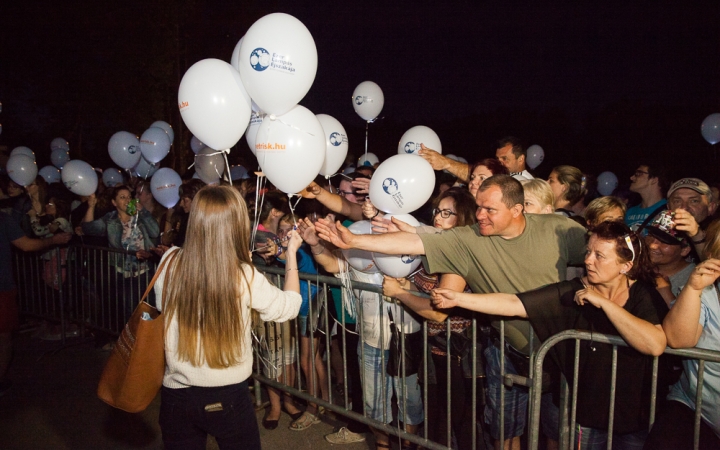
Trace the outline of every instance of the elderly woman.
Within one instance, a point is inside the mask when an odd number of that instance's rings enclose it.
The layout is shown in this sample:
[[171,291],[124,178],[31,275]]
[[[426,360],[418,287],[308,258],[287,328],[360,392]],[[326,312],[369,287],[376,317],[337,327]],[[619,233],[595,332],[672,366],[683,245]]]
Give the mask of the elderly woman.
[[112,196],[112,204],[116,210],[108,213],[99,219],[95,219],[95,208],[98,200],[94,194],[88,198],[88,209],[81,225],[83,234],[93,236],[107,236],[109,248],[135,252],[134,255],[126,255],[112,252],[109,256],[109,265],[114,268],[115,278],[117,289],[113,291],[123,296],[115,300],[124,304],[125,321],[129,318],[138,302],[142,291],[152,275],[152,266],[145,260],[153,255],[149,252],[155,245],[160,233],[158,223],[147,210],[143,209],[139,203],[134,202],[130,188],[124,185],[119,185],[114,188]]
[[[641,446],[647,433],[652,369],[652,359],[649,355],[660,355],[665,350],[666,340],[661,324],[668,309],[653,285],[654,276],[648,253],[637,236],[621,222],[605,222],[598,226],[589,239],[585,261],[588,276],[550,285],[537,290],[518,294],[467,294],[440,288],[433,290],[433,303],[437,308],[462,307],[489,314],[528,318],[541,341],[564,330],[580,329],[598,333],[619,335],[631,346],[618,348],[616,397],[613,445]],[[579,356],[577,407],[577,448],[606,448],[611,376],[612,346],[591,341],[584,344]],[[572,385],[574,375],[574,342],[566,341],[556,345],[551,352],[551,359]]]

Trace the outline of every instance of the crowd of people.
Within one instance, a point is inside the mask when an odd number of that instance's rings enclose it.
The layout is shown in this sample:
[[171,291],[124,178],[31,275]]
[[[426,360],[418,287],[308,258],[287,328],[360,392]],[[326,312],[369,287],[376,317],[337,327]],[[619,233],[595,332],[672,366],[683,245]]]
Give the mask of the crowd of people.
[[[348,408],[383,424],[397,423],[411,435],[424,426],[431,440],[459,449],[485,446],[485,439],[496,448],[519,449],[527,426],[528,389],[522,386],[504,387],[504,374],[529,376],[529,356],[545,339],[566,329],[621,336],[628,346],[617,350],[617,374],[612,374],[613,346],[589,340],[581,344],[576,367],[574,341],[555,345],[545,365],[552,383],[542,398],[541,421],[548,448],[558,448],[560,375],[578,384],[575,448],[606,448],[611,418],[614,448],[691,448],[697,389],[702,389],[700,448],[720,448],[720,363],[706,362],[700,387],[698,360],[660,358],[658,381],[658,415],[650,428],[653,359],[668,347],[720,350],[720,307],[716,282],[720,274],[720,221],[715,221],[719,192],[697,177],[670,179],[667,170],[650,161],[637,167],[627,190],[620,188],[610,196],[599,196],[588,174],[571,165],[554,166],[547,180],[535,178],[525,165],[525,151],[519,140],[510,136],[497,142],[495,155],[467,165],[424,147],[419,153],[438,173],[433,197],[414,214],[424,225],[412,226],[375,209],[368,194],[374,166],[358,166],[341,175],[336,188],[322,176],[300,193],[304,200],[296,204],[268,184],[249,181],[231,186],[207,187],[195,178],[182,183],[178,206],[166,210],[153,199],[147,181],[136,179],[83,198],[72,198],[62,186],[47,185],[41,177],[23,189],[6,179],[2,185],[3,258],[9,258],[10,243],[24,250],[36,250],[71,238],[133,253],[109,258],[116,284],[129,293],[123,304],[126,318],[139,300],[132,296],[160,259],[171,260],[160,279],[172,274],[171,286],[158,281],[151,301],[166,312],[166,367],[160,423],[168,449],[200,442],[208,431],[230,448],[243,435],[253,436],[245,442],[258,447],[257,424],[228,432],[231,423],[178,412],[194,404],[238,405],[236,421],[253,413],[237,394],[246,392],[252,328],[264,375],[328,402],[330,391],[349,397]],[[261,424],[268,430],[276,429],[283,411],[292,417],[290,429],[300,432],[319,422],[323,407],[308,401],[305,406],[286,393],[268,387],[269,408]],[[350,265],[351,251],[423,256],[423,266],[404,279]],[[345,287],[322,292],[315,283],[298,280],[297,272],[382,285],[383,295]],[[350,419],[346,425],[325,438],[334,445],[364,441],[367,426]],[[55,264],[67,256],[47,253],[45,282],[56,290],[66,276]],[[285,267],[284,292],[272,287],[253,265]],[[390,436],[380,428],[370,427],[377,449],[390,448]],[[3,280],[3,308],[16,301],[11,279]],[[349,228],[366,219],[374,234],[355,234]],[[0,344],[18,321],[0,322]],[[404,336],[404,364],[396,364],[396,349]],[[617,379],[614,408],[610,406],[611,379]],[[418,339],[427,323],[427,354]],[[424,379],[428,385],[427,406],[422,396]],[[3,353],[0,347],[0,383],[3,378]],[[498,320],[506,316],[502,337]],[[259,312],[252,320],[249,309]]]

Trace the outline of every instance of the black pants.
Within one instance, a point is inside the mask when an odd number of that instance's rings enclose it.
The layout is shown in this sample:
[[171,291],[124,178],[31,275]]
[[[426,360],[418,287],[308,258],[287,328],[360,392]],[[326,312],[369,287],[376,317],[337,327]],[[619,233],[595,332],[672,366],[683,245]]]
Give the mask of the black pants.
[[178,449],[187,450],[194,449],[205,450],[208,433],[214,436],[220,449],[261,449],[260,436],[254,409],[248,391],[248,384],[247,380],[239,384],[217,387],[193,387],[178,389],[162,388],[161,406],[159,420],[165,449],[172,450]]
[[[655,422],[643,449],[652,450],[668,450],[693,449],[694,421],[695,411],[680,402],[674,401],[668,401],[666,407]],[[699,442],[699,450],[720,450],[720,440],[707,423],[701,419]]]

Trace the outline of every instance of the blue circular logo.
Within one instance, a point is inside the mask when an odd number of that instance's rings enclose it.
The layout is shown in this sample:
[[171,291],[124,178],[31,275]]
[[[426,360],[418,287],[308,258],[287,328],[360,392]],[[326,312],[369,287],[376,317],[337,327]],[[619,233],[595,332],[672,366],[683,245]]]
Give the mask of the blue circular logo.
[[251,52],[250,59],[250,64],[253,69],[257,71],[263,71],[269,67],[270,63],[270,54],[266,49],[262,48],[257,48]]
[[137,153],[138,149],[139,150],[138,146],[130,145],[128,148],[128,153],[133,154]]
[[395,194],[399,189],[398,183],[392,178],[387,178],[382,182],[382,187],[385,192],[390,195]]
[[404,148],[405,153],[412,153],[414,152],[416,148],[416,144],[413,142],[407,142],[404,147]]
[[343,143],[343,139],[341,134],[337,132],[333,132],[329,137],[329,142],[334,146],[339,146]]
[[364,97],[362,96],[356,96],[354,100],[355,104],[358,105],[362,105],[364,102]]
[[401,261],[405,264],[410,264],[415,261],[416,258],[414,256],[410,255],[401,255]]

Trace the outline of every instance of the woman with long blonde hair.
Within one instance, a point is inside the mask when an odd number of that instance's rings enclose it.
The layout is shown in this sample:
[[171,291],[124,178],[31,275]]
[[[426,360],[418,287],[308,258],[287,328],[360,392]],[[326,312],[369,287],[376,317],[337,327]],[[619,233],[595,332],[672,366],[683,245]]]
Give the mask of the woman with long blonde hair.
[[155,284],[158,309],[162,309],[165,323],[165,348],[166,368],[163,382],[160,421],[164,444],[167,449],[205,448],[208,433],[213,435],[221,449],[238,448],[260,448],[259,430],[248,392],[248,379],[252,372],[251,309],[256,309],[262,320],[281,322],[297,316],[300,305],[299,280],[295,252],[303,240],[296,232],[291,232],[286,270],[284,291],[273,286],[252,266],[250,254],[250,227],[246,205],[236,190],[228,186],[207,186],[198,192],[191,206],[185,243],[182,249],[173,248],[162,257],[171,259]]

